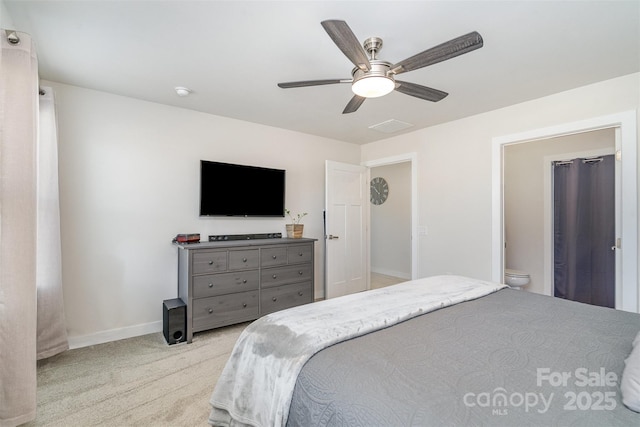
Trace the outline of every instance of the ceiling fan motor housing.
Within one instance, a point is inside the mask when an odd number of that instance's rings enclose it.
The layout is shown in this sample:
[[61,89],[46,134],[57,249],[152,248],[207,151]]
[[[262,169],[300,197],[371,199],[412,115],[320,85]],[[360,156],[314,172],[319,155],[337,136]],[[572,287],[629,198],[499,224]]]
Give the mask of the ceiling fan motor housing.
[[378,37],[370,37],[364,41],[363,46],[366,52],[368,52],[372,60],[375,60],[377,52],[379,52],[383,45],[383,40]]

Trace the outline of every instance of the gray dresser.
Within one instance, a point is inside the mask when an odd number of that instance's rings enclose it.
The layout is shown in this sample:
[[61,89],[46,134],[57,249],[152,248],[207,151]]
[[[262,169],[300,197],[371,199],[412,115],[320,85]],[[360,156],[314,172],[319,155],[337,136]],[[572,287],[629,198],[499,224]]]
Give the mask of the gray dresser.
[[253,320],[272,312],[311,302],[314,297],[314,243],[317,239],[301,238],[266,239],[178,244],[178,295],[187,306],[186,319],[187,342],[191,342],[195,332]]

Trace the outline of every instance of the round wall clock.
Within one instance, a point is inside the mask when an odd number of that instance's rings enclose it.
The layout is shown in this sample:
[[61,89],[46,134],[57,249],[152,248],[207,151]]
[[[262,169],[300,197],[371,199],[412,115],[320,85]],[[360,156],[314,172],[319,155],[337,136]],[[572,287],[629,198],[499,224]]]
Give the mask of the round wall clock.
[[370,185],[370,200],[372,204],[376,205],[380,205],[384,203],[387,199],[389,193],[389,189],[388,184],[384,178],[380,177],[376,177],[371,180]]

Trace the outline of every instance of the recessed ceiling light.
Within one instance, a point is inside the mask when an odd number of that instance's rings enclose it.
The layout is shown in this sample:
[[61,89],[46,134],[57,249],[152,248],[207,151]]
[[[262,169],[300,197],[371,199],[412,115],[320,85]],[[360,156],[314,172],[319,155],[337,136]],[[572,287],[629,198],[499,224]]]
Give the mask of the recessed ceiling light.
[[175,87],[175,90],[178,96],[185,97],[189,95],[192,91],[189,89],[185,87]]

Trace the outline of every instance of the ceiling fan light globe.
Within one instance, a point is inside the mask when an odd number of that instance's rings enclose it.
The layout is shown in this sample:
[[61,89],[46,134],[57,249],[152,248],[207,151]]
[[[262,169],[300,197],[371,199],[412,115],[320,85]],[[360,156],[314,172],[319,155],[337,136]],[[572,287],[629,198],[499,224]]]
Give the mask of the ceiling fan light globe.
[[353,82],[352,86],[352,90],[356,95],[367,98],[381,97],[389,93],[395,89],[395,83],[391,78],[384,76],[365,76]]

